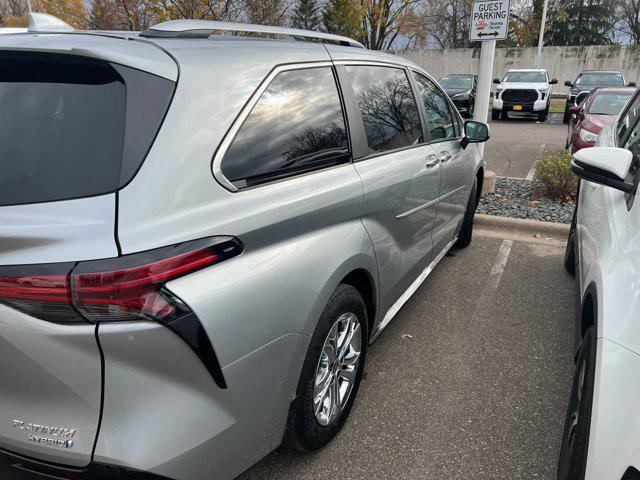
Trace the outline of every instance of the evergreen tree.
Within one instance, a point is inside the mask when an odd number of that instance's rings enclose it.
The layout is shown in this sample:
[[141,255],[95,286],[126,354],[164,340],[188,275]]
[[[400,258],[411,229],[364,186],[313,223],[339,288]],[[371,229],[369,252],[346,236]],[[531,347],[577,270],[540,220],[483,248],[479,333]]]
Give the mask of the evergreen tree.
[[325,30],[329,33],[345,36],[360,40],[362,36],[362,24],[363,8],[361,4],[358,0],[329,0],[324,6],[322,14],[322,19]]
[[611,36],[617,20],[615,14],[616,0],[579,0],[568,2],[561,0],[555,0],[550,7],[549,21],[545,37],[547,45],[569,46],[574,45],[599,45],[612,43]]
[[316,0],[299,0],[293,13],[291,23],[293,28],[297,28],[307,30],[318,30],[320,25],[320,20],[319,9]]

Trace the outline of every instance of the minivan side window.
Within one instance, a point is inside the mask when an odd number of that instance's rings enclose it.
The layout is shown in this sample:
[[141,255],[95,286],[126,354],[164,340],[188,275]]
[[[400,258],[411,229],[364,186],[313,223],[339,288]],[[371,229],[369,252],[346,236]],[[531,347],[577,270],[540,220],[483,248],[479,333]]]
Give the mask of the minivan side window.
[[404,69],[382,66],[347,66],[346,69],[352,84],[358,105],[362,115],[368,145],[371,153],[387,151],[423,143],[422,131],[417,104]]
[[253,186],[270,181],[351,161],[346,126],[336,82],[333,71],[330,67],[312,67],[281,72],[272,80],[243,123],[221,161],[221,170],[225,177],[238,188]]
[[431,141],[436,141],[456,137],[460,128],[456,119],[450,110],[448,102],[443,93],[437,88],[433,82],[426,77],[418,73],[414,73],[418,89],[425,107],[427,120],[430,132]]

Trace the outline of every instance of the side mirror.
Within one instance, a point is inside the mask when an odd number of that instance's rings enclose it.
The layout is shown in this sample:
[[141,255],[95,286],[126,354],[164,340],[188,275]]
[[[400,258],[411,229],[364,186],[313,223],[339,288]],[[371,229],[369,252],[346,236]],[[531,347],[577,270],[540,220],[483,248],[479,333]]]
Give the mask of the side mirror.
[[501,83],[500,79],[496,78],[494,78],[493,81],[494,84],[499,84]]
[[573,87],[573,83],[570,81],[568,80],[564,82],[564,85],[568,87]]
[[589,181],[611,187],[626,193],[633,193],[635,189],[635,185],[627,182],[625,180],[633,159],[633,155],[629,150],[611,147],[593,147],[580,150],[573,155],[571,166],[572,172],[584,179]]
[[572,114],[577,115],[578,115],[581,113],[582,107],[579,105],[574,105],[570,107],[568,111]]
[[631,87],[636,87],[637,85],[638,84],[634,81],[632,81],[628,83],[628,86]]
[[490,137],[489,128],[487,124],[480,122],[469,120],[464,122],[464,129],[465,135],[461,141],[462,147],[465,148],[471,143],[483,143],[487,141]]
[[554,85],[558,83],[558,80],[555,78],[554,78],[549,81],[550,86],[551,85]]

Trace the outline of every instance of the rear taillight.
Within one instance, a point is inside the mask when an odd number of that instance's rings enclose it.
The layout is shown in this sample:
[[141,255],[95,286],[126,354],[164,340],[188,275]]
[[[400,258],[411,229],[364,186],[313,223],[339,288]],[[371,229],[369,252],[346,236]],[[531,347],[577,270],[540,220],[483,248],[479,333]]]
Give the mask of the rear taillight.
[[152,320],[167,323],[190,312],[188,307],[163,287],[167,282],[237,255],[243,250],[238,241],[229,237],[215,237],[116,258],[67,264],[57,264],[14,267],[0,267],[0,302],[35,317],[58,323],[99,322],[141,320]]

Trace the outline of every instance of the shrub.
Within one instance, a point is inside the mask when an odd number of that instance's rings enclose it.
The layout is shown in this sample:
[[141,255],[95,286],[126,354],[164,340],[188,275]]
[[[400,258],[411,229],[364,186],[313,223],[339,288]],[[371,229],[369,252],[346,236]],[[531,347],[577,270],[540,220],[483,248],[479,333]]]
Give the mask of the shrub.
[[571,154],[569,150],[563,150],[542,155],[536,161],[536,169],[533,181],[533,189],[537,194],[548,197],[554,200],[565,201],[570,201],[575,197],[578,180],[576,176],[570,171]]

